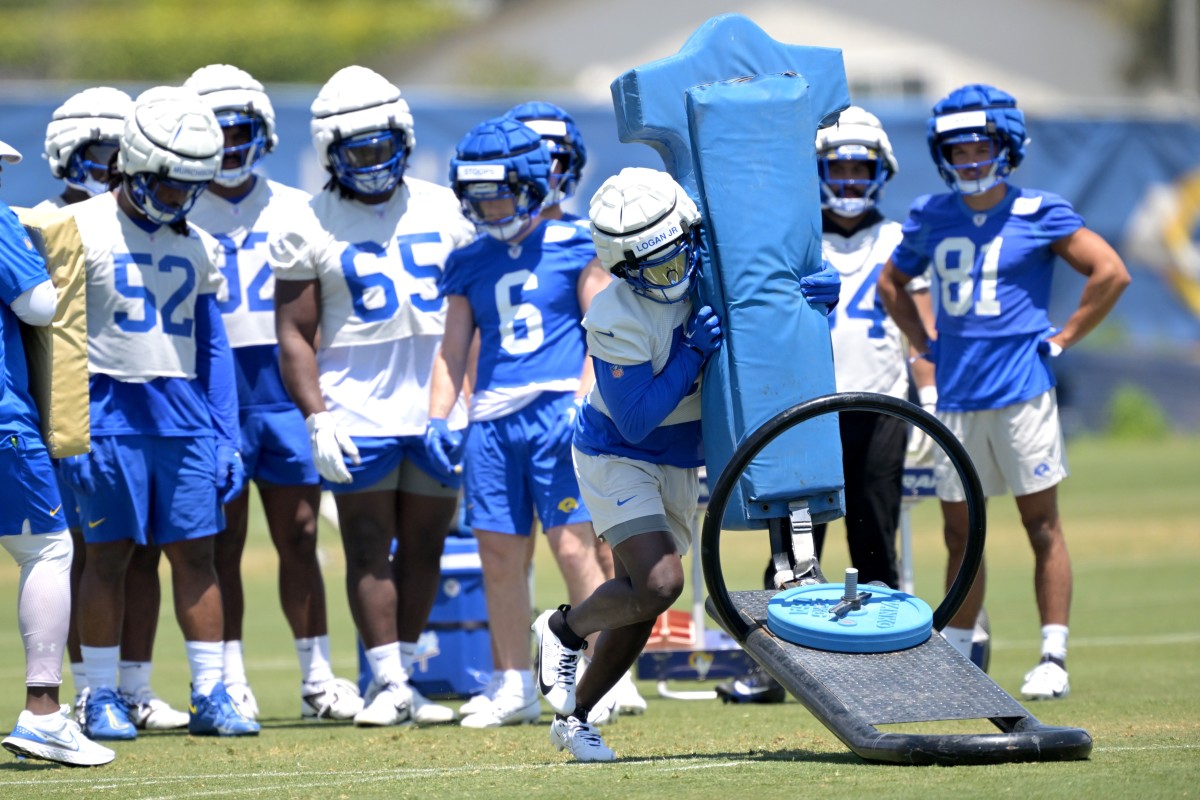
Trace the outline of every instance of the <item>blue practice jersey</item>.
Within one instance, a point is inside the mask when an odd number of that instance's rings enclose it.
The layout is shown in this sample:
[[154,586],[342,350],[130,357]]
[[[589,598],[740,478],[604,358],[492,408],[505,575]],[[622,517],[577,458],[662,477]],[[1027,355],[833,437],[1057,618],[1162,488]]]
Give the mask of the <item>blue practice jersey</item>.
[[966,411],[1000,408],[1030,399],[1054,387],[1054,376],[1044,358],[1038,356],[1037,343],[1051,326],[1047,313],[1056,256],[1050,245],[1084,226],[1083,220],[1065,199],[1050,193],[1010,187],[1004,200],[989,211],[977,212],[967,207],[956,192],[922,197],[914,203],[903,229],[903,239],[891,259],[903,273],[916,277],[933,264],[931,294],[937,310],[938,341],[936,371],[939,410]]
[[8,206],[0,201],[0,434],[27,437],[31,441],[41,442],[38,412],[29,391],[27,365],[17,317],[10,306],[21,294],[50,279],[44,262],[35,249],[27,233]]
[[472,419],[496,418],[485,409],[503,407],[508,414],[533,400],[541,391],[574,391],[578,386],[586,352],[585,333],[580,324],[582,317],[577,288],[582,271],[595,257],[594,246],[589,235],[576,224],[549,220],[540,224],[515,247],[485,236],[450,254],[439,287],[443,295],[463,295],[469,302],[482,340],[472,406]]

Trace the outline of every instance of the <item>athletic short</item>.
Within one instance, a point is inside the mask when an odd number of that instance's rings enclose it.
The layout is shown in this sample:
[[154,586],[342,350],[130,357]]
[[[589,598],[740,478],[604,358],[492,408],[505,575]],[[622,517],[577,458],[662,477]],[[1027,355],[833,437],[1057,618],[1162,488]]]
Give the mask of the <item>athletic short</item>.
[[699,487],[698,468],[685,468],[655,464],[614,455],[592,456],[573,448],[574,463],[581,493],[592,514],[593,524],[598,535],[614,548],[631,537],[648,532],[665,531],[670,533],[680,555],[686,554],[692,541],[693,529],[698,511]]
[[303,417],[297,408],[282,410],[245,411],[241,416],[242,457],[248,479],[254,479],[282,486],[310,486],[320,483],[320,477],[313,463],[310,437]]
[[63,506],[63,511],[68,529],[79,530],[81,526],[79,514],[79,505],[74,492],[64,479],[60,468],[55,467],[55,476],[60,496]]
[[471,423],[468,433],[464,462],[466,472],[467,520],[472,529],[525,536],[531,535],[535,513],[544,530],[565,525],[588,522],[592,517],[582,501],[571,458],[570,431],[565,437],[560,427],[565,410],[575,401],[572,392],[546,394],[519,410],[498,419]]
[[[1010,489],[1016,497],[1029,495],[1055,486],[1068,476],[1064,442],[1059,422],[1055,390],[1052,389],[1025,402],[993,410],[962,412],[939,412],[938,417],[964,445],[978,473],[986,497],[1006,495]],[[965,498],[958,475],[944,452],[934,447],[935,475],[939,500],[961,503]]]
[[426,453],[423,436],[409,436],[405,437],[352,437],[360,455],[360,463],[356,466],[347,459],[346,464],[353,481],[347,485],[323,480],[323,487],[336,495],[381,491],[399,491],[419,495],[437,497],[457,497],[463,479],[458,475],[447,476],[440,473]]
[[24,532],[40,534],[66,530],[67,522],[52,463],[47,451],[41,441],[17,434],[4,434],[0,440],[0,478],[3,482],[3,500],[0,504],[0,536],[20,535]]
[[139,544],[163,545],[215,535],[225,527],[225,521],[216,486],[216,445],[213,436],[169,437],[143,435],[93,436],[91,458],[95,489],[92,495],[78,495],[84,540],[87,544],[131,540]]

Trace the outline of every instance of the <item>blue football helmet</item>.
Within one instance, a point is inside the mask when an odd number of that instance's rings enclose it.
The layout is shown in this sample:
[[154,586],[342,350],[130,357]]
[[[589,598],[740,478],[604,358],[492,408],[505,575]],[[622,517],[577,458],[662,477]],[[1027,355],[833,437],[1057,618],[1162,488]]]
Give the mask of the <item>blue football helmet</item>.
[[574,195],[579,185],[587,155],[582,136],[572,116],[559,106],[543,101],[529,101],[515,106],[506,115],[525,124],[536,132],[546,142],[556,169],[551,174],[551,188],[543,205],[549,206],[557,205]]
[[[1016,98],[990,85],[974,84],[957,88],[936,104],[927,129],[927,139],[932,157],[942,178],[953,191],[971,195],[981,193],[1004,181],[1022,162],[1028,142],[1023,112],[1018,109]],[[992,146],[992,158],[981,162],[957,165],[959,169],[973,167],[988,170],[978,179],[962,179],[948,158],[951,145],[987,140]]]
[[[480,123],[470,130],[458,145],[450,166],[450,185],[462,204],[463,212],[476,226],[478,230],[500,241],[508,241],[519,235],[538,212],[550,190],[551,157],[547,146],[534,130],[512,118],[502,117]],[[491,203],[511,199],[509,213],[497,217]],[[485,210],[493,211],[491,217]]]

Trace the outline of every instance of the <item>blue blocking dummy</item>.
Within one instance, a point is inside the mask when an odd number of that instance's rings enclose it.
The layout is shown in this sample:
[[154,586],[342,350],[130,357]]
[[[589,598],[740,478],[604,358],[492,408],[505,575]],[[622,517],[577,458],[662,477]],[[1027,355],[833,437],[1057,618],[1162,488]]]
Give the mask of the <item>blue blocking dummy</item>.
[[[660,154],[666,167],[698,204],[704,216],[701,295],[721,315],[725,344],[705,368],[702,427],[709,481],[714,483],[739,442],[776,414],[803,400],[835,392],[831,342],[823,309],[810,307],[800,294],[799,279],[821,269],[820,203],[814,140],[819,126],[831,124],[850,102],[840,50],[787,45],[773,40],[746,17],[730,13],[708,21],[672,56],[626,72],[611,85],[621,141],[647,143]],[[837,419],[829,414],[791,429],[773,442],[747,467],[722,520],[724,529],[764,528],[768,519],[788,516],[790,503],[807,502],[816,522],[830,520],[843,514],[841,447]]]

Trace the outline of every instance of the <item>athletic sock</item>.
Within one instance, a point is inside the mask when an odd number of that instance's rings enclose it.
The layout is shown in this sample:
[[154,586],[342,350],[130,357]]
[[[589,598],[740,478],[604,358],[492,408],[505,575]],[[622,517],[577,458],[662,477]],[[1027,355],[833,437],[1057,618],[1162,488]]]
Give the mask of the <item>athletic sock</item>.
[[243,645],[241,640],[224,641],[223,648],[223,680],[225,684],[249,684],[245,671],[243,652]]
[[974,628],[958,628],[946,626],[941,632],[942,637],[966,658],[970,657],[974,633]]
[[204,696],[209,696],[222,679],[225,648],[222,642],[185,641],[185,648],[191,674],[193,691]]
[[321,636],[300,638],[295,640],[295,646],[299,661],[302,683],[318,685],[332,679],[333,675],[329,655],[329,638],[327,634]]
[[548,626],[551,632],[557,636],[564,646],[569,649],[578,651],[586,648],[586,640],[575,633],[567,624],[566,615],[571,606],[563,605],[548,618]]
[[130,696],[136,696],[139,692],[150,689],[151,672],[152,668],[151,662],[131,661],[121,660],[119,664],[119,686],[122,692]]
[[75,687],[76,695],[80,694],[89,687],[86,669],[83,661],[76,662],[72,661],[70,664],[70,670]]
[[381,687],[391,684],[404,684],[407,679],[407,673],[403,665],[400,649],[398,641],[365,650],[377,685]]
[[115,690],[117,686],[119,654],[119,646],[105,647],[97,647],[81,646],[81,650],[87,675],[87,684],[94,690],[105,688]]
[[1065,661],[1067,653],[1068,626],[1057,624],[1042,625],[1042,644],[1041,653],[1044,658],[1048,657],[1054,660],[1062,666]]

